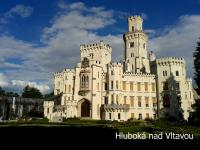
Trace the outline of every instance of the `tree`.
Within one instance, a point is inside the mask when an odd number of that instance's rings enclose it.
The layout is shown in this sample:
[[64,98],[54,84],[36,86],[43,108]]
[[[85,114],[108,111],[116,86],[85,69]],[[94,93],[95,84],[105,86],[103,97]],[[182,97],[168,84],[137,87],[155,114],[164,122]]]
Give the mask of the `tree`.
[[36,88],[32,87],[31,87],[27,85],[23,90],[22,95],[22,97],[27,98],[43,98],[43,96],[41,92],[39,92],[41,91]]
[[[200,95],[200,41],[198,41],[197,44],[196,50],[193,55],[194,59],[194,79],[196,83],[196,87],[195,89],[198,95]],[[189,120],[188,120],[190,124],[195,125],[196,125],[200,126],[200,100],[199,98],[195,100],[195,104],[192,106],[194,110],[194,111],[190,113]]]
[[5,95],[9,97],[19,97],[19,94],[18,93],[10,92],[6,92],[6,94]]
[[52,92],[44,95],[44,98],[48,98],[54,96],[54,92],[52,90]]
[[10,92],[6,92],[1,86],[0,89],[0,96],[14,97],[19,97],[19,94],[18,93]]
[[3,90],[1,86],[0,87],[0,96],[4,96],[5,95],[5,91]]
[[200,95],[200,41],[198,41],[197,44],[196,51],[194,53],[194,68],[195,70],[194,75],[194,79],[196,83],[197,86],[195,90],[196,90],[197,94]]

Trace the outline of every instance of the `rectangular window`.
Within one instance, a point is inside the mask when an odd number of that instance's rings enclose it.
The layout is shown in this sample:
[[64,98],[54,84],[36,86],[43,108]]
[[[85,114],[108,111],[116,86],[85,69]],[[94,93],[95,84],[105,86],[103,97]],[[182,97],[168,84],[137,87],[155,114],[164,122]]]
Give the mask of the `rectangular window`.
[[116,89],[118,89],[118,81],[116,81]]
[[134,57],[134,53],[131,53],[131,57]]
[[70,94],[71,90],[71,85],[69,85],[68,91]]
[[104,99],[104,103],[107,104],[108,104],[108,97],[105,96]]
[[142,114],[140,112],[139,116],[139,120],[142,120]]
[[167,76],[167,71],[163,71],[163,76]]
[[141,91],[141,83],[139,81],[137,84],[137,91]]
[[123,81],[123,85],[122,89],[125,90],[126,90],[126,81]]
[[119,112],[118,115],[118,119],[122,118],[121,117]]
[[152,91],[155,92],[155,83],[152,83]]
[[126,96],[124,96],[124,104],[126,104]]
[[130,82],[130,91],[133,91],[133,82]]
[[149,118],[149,113],[146,113],[146,118]]
[[179,76],[179,71],[176,71],[176,76]]
[[148,84],[149,83],[145,82],[145,92],[149,91],[148,90]]
[[134,31],[134,26],[132,26],[132,31]]
[[134,107],[134,97],[132,96],[130,96],[130,99],[131,107]]
[[111,113],[109,113],[109,119],[111,119]]
[[130,42],[130,48],[134,47],[134,42]]
[[114,104],[114,95],[112,93],[111,98],[111,104]]
[[163,82],[163,90],[168,90],[168,82]]
[[148,107],[149,107],[149,98],[147,97],[145,97],[145,106]]
[[131,113],[131,118],[134,119],[135,118],[134,113]]
[[153,107],[156,108],[157,106],[157,101],[155,97],[152,98],[153,102]]
[[107,90],[107,83],[104,84],[104,89]]
[[141,107],[141,97],[138,97],[138,107]]
[[111,81],[111,89],[113,89],[113,81]]

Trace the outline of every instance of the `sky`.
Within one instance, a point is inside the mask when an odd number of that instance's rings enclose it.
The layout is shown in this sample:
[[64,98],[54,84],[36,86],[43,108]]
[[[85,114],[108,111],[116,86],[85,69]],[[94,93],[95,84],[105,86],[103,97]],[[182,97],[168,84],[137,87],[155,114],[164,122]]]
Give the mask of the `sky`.
[[69,0],[60,0],[56,1],[52,0],[0,0],[0,86],[11,91],[21,92],[24,86],[29,85],[40,89],[42,93],[47,93],[52,91],[53,87],[53,73],[61,71],[65,68],[74,68],[76,63],[80,62],[80,54],[79,48],[81,44],[97,43],[102,40],[112,46],[112,61],[118,61],[124,59],[124,50],[123,35],[127,30],[127,16],[140,15],[144,18],[143,27],[144,31],[148,34],[149,38],[148,45],[148,52],[155,51],[157,58],[170,56],[183,57],[186,61],[187,76],[193,78],[193,53],[195,49],[197,40],[200,36],[200,0],[122,0],[85,0],[81,1]]

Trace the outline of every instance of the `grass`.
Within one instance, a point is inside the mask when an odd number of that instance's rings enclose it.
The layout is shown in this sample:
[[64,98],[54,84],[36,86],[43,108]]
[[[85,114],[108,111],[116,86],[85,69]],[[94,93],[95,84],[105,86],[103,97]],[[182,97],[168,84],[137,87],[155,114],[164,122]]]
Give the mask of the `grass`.
[[38,120],[34,120],[26,121],[22,120],[13,122],[0,122],[0,128],[3,127],[68,127],[66,128],[74,127],[90,127],[107,128],[117,130],[120,132],[127,133],[133,133],[144,132],[147,134],[154,133],[152,134],[164,132],[167,133],[171,132],[180,134],[182,133],[186,133],[193,134],[196,140],[197,138],[200,142],[200,128],[186,125],[180,125],[172,124],[164,122],[152,122],[142,121],[134,120],[136,121],[118,122],[114,121],[96,120],[87,120],[71,119],[67,119],[63,121],[65,122],[58,123],[48,122],[48,120],[46,119],[42,119]]

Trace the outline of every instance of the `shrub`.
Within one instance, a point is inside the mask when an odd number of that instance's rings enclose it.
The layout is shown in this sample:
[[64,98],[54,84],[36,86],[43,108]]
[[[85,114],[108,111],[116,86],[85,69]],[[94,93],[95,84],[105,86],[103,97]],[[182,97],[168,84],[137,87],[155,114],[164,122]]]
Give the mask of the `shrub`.
[[79,121],[81,119],[77,117],[72,117],[70,118],[63,118],[63,122],[70,121],[70,120],[73,121]]
[[151,123],[155,122],[155,120],[151,118],[146,118],[145,121]]

